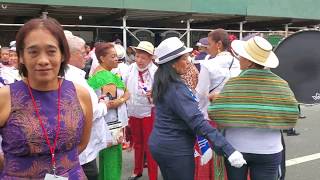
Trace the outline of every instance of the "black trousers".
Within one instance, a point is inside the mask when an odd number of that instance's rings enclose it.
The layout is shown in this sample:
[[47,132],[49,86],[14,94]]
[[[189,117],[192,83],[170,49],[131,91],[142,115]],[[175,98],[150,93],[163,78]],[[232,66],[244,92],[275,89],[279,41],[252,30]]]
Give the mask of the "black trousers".
[[250,179],[253,180],[278,180],[279,176],[279,167],[282,160],[282,152],[278,152],[280,153],[272,154],[258,154],[242,153],[244,157],[244,158],[247,162],[247,165],[245,165],[240,168],[236,168],[231,166],[227,159],[226,158],[225,163],[227,171],[228,180],[247,180],[247,175],[249,171],[250,173]]
[[283,147],[282,154],[282,159],[279,170],[280,171],[279,176],[279,180],[283,180],[285,179],[286,169],[286,163],[285,165],[286,157],[286,148],[284,139],[283,134],[281,131],[281,139]]
[[165,155],[150,151],[153,157],[158,164],[160,168],[160,170],[164,180],[194,180],[194,172],[195,168],[194,155],[179,156]]
[[87,176],[88,180],[98,180],[98,170],[96,162],[96,160],[94,160],[90,162],[82,165],[82,167],[86,176]]

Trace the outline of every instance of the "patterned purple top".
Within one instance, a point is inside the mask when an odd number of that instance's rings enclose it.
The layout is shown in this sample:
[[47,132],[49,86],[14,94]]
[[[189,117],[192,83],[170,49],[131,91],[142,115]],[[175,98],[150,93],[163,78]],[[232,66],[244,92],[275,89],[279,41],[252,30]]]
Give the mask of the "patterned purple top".
[[[10,85],[11,97],[11,113],[7,122],[0,132],[3,138],[2,146],[4,151],[5,163],[4,169],[0,177],[0,179],[43,179],[46,173],[52,173],[51,155],[33,106],[31,98],[29,94],[27,85],[22,80]],[[85,175],[79,163],[77,146],[80,142],[80,138],[82,134],[84,119],[84,115],[78,99],[75,88],[72,82],[63,79],[61,87],[61,109],[60,132],[55,153],[56,163],[57,168],[56,171],[57,175],[68,177],[71,180],[86,179]],[[56,132],[57,116],[58,90],[48,91],[40,91],[32,89],[32,92],[38,107],[44,125],[47,131],[51,144],[53,144]]]

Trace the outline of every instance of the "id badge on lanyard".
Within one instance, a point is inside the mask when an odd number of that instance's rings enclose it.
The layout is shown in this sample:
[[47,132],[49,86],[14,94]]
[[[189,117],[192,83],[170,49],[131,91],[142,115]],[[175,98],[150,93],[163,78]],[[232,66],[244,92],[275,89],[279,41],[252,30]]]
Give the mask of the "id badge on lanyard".
[[47,173],[44,179],[45,180],[68,180],[68,178],[67,177],[59,176],[52,174]]

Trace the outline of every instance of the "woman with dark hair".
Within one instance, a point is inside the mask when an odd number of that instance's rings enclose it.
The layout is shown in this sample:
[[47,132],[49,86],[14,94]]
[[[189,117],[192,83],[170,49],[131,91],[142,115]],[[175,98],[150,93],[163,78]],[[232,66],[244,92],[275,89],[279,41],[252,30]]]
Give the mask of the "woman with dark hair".
[[24,79],[8,86],[0,89],[0,119],[1,133],[3,140],[2,144],[5,160],[4,167],[0,179],[38,179],[59,177],[63,179],[67,178],[72,180],[85,179],[85,175],[79,163],[78,154],[84,150],[88,142],[91,129],[92,111],[90,96],[88,92],[82,87],[71,82],[63,79],[65,66],[69,57],[69,48],[62,28],[56,20],[47,18],[49,19],[32,19],[20,28],[16,38],[17,42],[17,50],[19,61],[20,72]]
[[93,88],[100,99],[106,101],[108,109],[107,115],[105,116],[105,120],[108,126],[111,131],[112,136],[108,144],[108,147],[100,151],[99,156],[99,180],[121,180],[122,160],[122,150],[123,132],[123,128],[128,125],[128,120],[126,102],[130,96],[121,77],[111,72],[112,69],[117,68],[118,64],[118,59],[116,50],[113,43],[101,43],[96,47],[95,52],[96,56],[100,64],[95,70],[92,76],[88,80],[88,84]]
[[152,155],[159,165],[161,172],[165,180],[194,180],[194,145],[196,135],[201,135],[207,138],[213,144],[215,149],[223,152],[233,166],[240,167],[246,163],[241,154],[232,147],[217,130],[209,125],[208,121],[205,120],[203,115],[198,108],[198,103],[193,93],[181,79],[181,75],[186,73],[187,69],[187,64],[189,53],[193,50],[190,48],[186,48],[182,42],[176,36],[165,40],[155,49],[155,54],[158,58],[157,62],[159,66],[155,74],[152,95],[156,108],[156,113],[155,124],[149,140],[149,145]]

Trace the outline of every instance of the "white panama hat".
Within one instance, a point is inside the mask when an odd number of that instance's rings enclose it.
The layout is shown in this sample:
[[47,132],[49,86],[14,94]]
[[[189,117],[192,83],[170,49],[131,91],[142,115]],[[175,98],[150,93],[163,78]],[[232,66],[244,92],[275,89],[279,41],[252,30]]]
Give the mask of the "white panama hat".
[[126,57],[126,52],[123,46],[119,44],[114,44],[114,47],[116,51],[118,59],[122,59]]
[[246,41],[236,40],[234,40],[231,44],[231,46],[234,52],[240,56],[241,56],[253,62],[266,67],[271,68],[275,68],[279,65],[279,61],[277,57],[273,51],[272,50],[272,45],[265,39],[259,36],[255,36]]
[[191,48],[187,48],[184,44],[179,38],[175,37],[170,37],[161,42],[157,48],[155,50],[155,56],[157,57],[156,62],[158,64],[163,64],[168,62],[186,53],[192,52],[194,50]]

